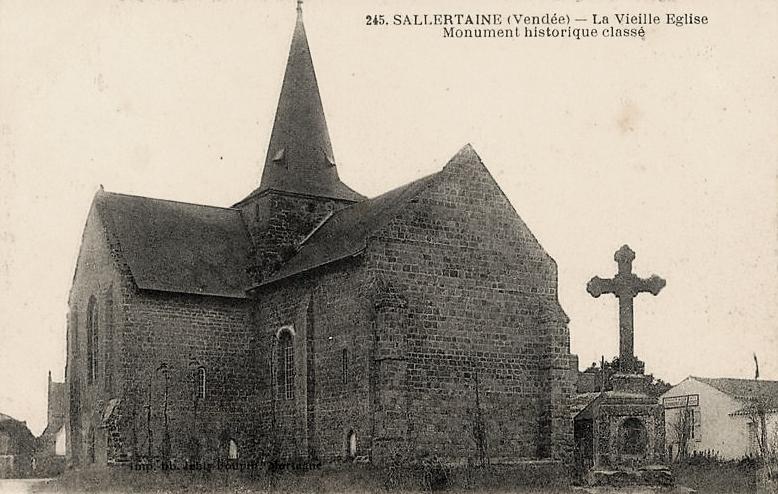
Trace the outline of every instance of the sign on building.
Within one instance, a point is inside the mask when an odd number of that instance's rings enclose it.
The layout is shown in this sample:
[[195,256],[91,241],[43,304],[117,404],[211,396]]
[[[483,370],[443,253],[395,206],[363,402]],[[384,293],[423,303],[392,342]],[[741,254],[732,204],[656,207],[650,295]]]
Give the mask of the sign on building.
[[668,397],[663,398],[663,405],[665,409],[679,408],[683,408],[697,406],[699,405],[699,394],[690,394],[692,395],[687,395]]

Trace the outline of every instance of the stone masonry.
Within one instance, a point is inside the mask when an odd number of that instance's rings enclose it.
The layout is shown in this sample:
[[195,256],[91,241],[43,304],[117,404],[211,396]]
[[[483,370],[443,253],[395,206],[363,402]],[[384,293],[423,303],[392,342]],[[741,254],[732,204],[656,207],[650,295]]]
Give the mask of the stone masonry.
[[368,461],[382,465],[434,457],[451,464],[482,463],[568,465],[572,459],[573,429],[569,408],[577,370],[577,358],[570,353],[567,317],[557,301],[557,266],[523,222],[471,146],[465,146],[439,172],[368,200],[344,185],[338,177],[301,15],[296,25],[264,173],[258,188],[229,209],[98,191],[86,222],[69,301],[66,374],[68,461],[73,464],[185,467],[231,463],[328,463],[340,461]]

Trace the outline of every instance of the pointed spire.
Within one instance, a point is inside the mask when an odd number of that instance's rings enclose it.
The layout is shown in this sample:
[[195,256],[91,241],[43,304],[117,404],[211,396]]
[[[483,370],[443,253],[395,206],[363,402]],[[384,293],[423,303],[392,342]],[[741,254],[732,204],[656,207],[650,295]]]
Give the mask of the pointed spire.
[[291,44],[280,96],[259,190],[273,189],[289,192],[332,197],[350,200],[361,200],[361,196],[341,182],[338,175],[323,108],[302,17],[302,0],[297,0],[297,18]]

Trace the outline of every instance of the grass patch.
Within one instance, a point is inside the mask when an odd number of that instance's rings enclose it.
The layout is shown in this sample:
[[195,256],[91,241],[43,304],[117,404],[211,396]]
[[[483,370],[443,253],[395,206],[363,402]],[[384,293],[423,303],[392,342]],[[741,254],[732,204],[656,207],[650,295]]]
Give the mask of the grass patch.
[[381,469],[368,465],[330,465],[312,470],[254,471],[250,472],[222,471],[165,472],[161,471],[141,472],[118,469],[94,469],[70,470],[48,483],[37,487],[35,492],[68,494],[83,493],[129,493],[179,494],[200,493],[237,494],[250,493],[286,494],[307,493],[417,493],[428,492],[463,493],[476,492],[501,493],[505,492],[541,494],[551,493],[570,494],[574,492],[560,476],[548,475],[549,470],[502,467],[472,468],[454,468],[445,472],[446,482],[432,487],[425,480],[425,473],[416,469]]
[[677,484],[692,488],[701,493],[751,493],[756,492],[757,466],[754,461],[745,460],[739,461],[724,461],[713,459],[692,459],[672,465],[674,477]]

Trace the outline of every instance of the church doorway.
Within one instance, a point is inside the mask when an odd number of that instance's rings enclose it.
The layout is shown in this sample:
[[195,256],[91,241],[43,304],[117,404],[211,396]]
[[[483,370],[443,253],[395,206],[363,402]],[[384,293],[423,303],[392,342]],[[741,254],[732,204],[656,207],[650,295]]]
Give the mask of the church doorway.
[[621,454],[631,456],[643,456],[646,452],[648,435],[645,427],[642,421],[637,418],[631,417],[623,421],[619,429],[619,449]]

